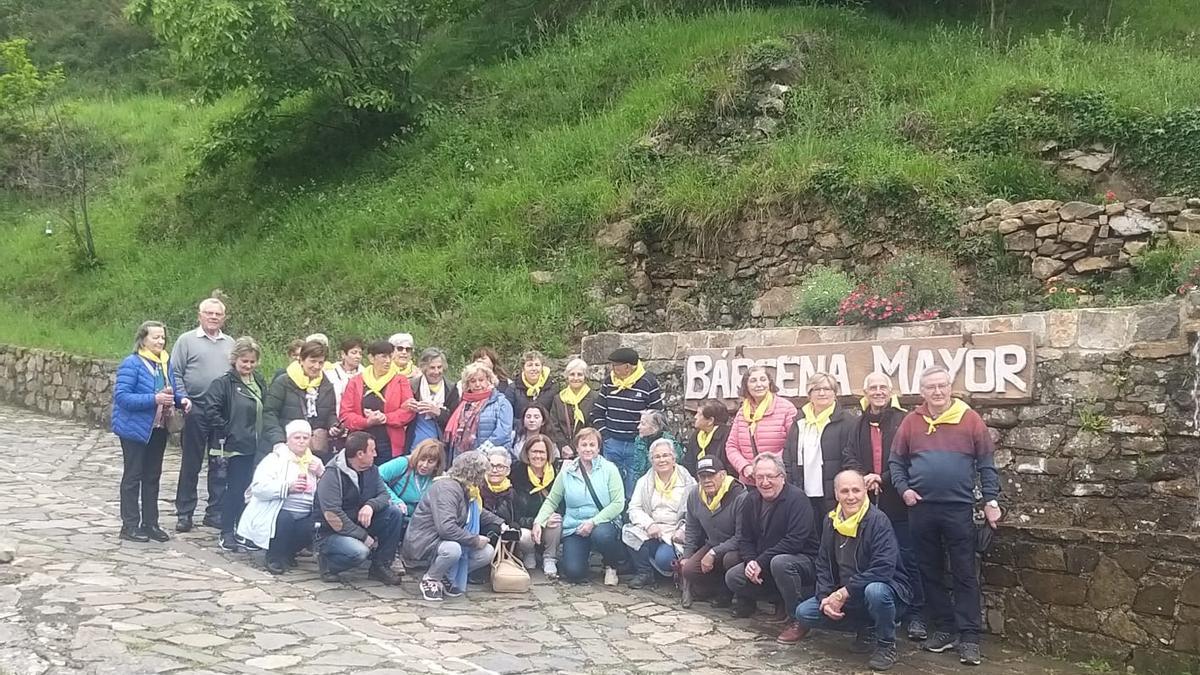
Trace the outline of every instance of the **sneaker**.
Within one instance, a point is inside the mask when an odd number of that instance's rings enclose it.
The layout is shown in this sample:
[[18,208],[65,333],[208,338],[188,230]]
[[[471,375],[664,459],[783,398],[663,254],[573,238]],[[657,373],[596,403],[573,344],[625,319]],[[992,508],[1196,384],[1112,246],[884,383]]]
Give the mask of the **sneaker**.
[[894,642],[887,643],[881,642],[876,645],[873,655],[867,664],[871,669],[877,671],[885,671],[890,669],[897,661],[897,648]]
[[954,635],[944,631],[936,631],[920,644],[922,650],[933,652],[942,653],[956,646],[958,641]]
[[558,578],[558,572],[556,558],[543,558],[543,572],[548,580],[554,580]]
[[136,528],[122,527],[119,534],[119,539],[133,542],[142,543],[149,541],[149,537],[145,531],[140,527]]
[[876,642],[873,633],[870,629],[862,629],[857,632],[854,640],[851,644],[850,651],[856,654],[866,654],[871,653],[876,650]]
[[274,575],[280,575],[285,573],[287,568],[286,564],[278,560],[271,558],[267,558],[265,561],[265,567],[268,572]]
[[232,552],[241,552],[242,550],[235,536],[231,533],[221,533],[218,538],[218,545],[221,550]]
[[691,608],[693,604],[693,599],[690,581],[684,577],[680,582],[681,602],[681,607],[685,609]]
[[798,621],[792,620],[785,627],[777,638],[778,643],[786,645],[792,645],[797,643],[803,639],[808,633],[808,629],[801,625]]
[[235,535],[235,542],[245,551],[254,552],[263,550],[251,540],[244,537]]
[[452,598],[460,597],[465,593],[464,589],[457,588],[452,582],[447,579],[442,582],[442,592],[445,597]]
[[966,665],[981,665],[981,659],[980,644],[972,642],[961,642],[958,646],[958,651],[960,663]]
[[619,582],[617,570],[612,567],[605,567],[604,572],[604,585],[609,586],[617,586]]
[[[627,583],[628,587],[632,589],[639,589],[655,585],[655,579],[652,574],[644,573],[638,573]],[[604,583],[608,583],[607,575]]]
[[928,636],[928,630],[925,621],[919,617],[915,617],[909,620],[907,631],[907,636],[910,641],[924,641]]
[[401,576],[391,569],[390,566],[376,565],[372,565],[368,572],[368,578],[376,580],[386,585],[392,586],[399,585],[401,581]]
[[420,589],[424,600],[429,601],[443,601],[443,587],[441,583],[432,579],[422,579],[420,583]]
[[161,527],[156,525],[143,528],[147,536],[152,540],[159,542],[164,542],[169,541],[170,537]]

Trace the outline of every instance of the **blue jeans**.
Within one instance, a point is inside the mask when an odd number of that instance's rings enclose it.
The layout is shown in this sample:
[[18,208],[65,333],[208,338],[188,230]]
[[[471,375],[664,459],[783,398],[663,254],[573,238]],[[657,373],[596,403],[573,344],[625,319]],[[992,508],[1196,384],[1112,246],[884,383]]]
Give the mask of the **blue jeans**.
[[661,539],[653,538],[645,541],[639,549],[631,549],[634,563],[639,574],[651,574],[656,573],[662,576],[669,577],[673,575],[672,565],[676,558],[674,545],[665,544]]
[[908,618],[920,618],[924,609],[925,601],[925,596],[911,530],[908,521],[898,521],[892,523],[894,532],[900,549],[900,557],[908,577],[913,599],[908,606]]
[[635,440],[621,440],[613,438],[604,438],[602,446],[602,455],[616,466],[622,479],[627,502],[630,497],[635,483],[638,477],[634,475],[633,466]]
[[[976,539],[972,505],[922,502],[909,509],[909,519],[925,592],[926,610],[933,629],[954,633],[957,628],[960,641],[978,643],[981,632],[981,595],[976,563]],[[945,565],[944,560],[948,554],[953,587],[953,603],[944,582]]]
[[567,581],[579,583],[587,580],[589,573],[589,557],[594,547],[601,554],[606,566],[618,567],[624,562],[626,549],[621,540],[619,527],[614,522],[606,522],[595,526],[589,536],[585,537],[575,533],[563,538],[562,545],[562,576]]
[[372,566],[390,567],[395,558],[396,553],[403,536],[404,526],[404,518],[398,508],[390,504],[386,509],[373,515],[370,527],[367,528],[367,533],[377,540],[378,544],[373,553],[364,541],[351,537],[335,534],[328,535],[322,542],[319,549],[321,570],[337,573],[357,567],[363,563],[369,556],[372,560]]
[[896,598],[893,590],[887,583],[874,582],[867,585],[861,598],[851,598],[843,608],[845,618],[836,621],[829,618],[820,610],[820,600],[815,596],[804,601],[795,608],[795,618],[806,628],[822,628],[840,631],[857,631],[866,627],[871,627],[876,641],[883,643],[895,643],[895,621],[897,614],[904,610],[904,603]]

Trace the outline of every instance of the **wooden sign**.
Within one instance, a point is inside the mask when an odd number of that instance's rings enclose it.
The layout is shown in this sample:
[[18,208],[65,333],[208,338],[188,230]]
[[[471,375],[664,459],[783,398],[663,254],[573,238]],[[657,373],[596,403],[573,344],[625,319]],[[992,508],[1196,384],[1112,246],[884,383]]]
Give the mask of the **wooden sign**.
[[1032,401],[1034,376],[1034,336],[1028,330],[904,339],[728,349],[699,349],[690,351],[686,358],[684,385],[686,402],[693,402],[712,398],[732,403],[741,397],[740,387],[743,374],[752,365],[762,365],[771,370],[780,394],[788,398],[806,397],[808,378],[819,372],[828,373],[837,383],[839,397],[862,394],[864,377],[873,372],[881,372],[891,377],[895,394],[912,395],[919,393],[919,376],[928,366],[939,365],[947,367],[953,379],[953,390],[958,395],[969,394],[971,399],[1014,404]]

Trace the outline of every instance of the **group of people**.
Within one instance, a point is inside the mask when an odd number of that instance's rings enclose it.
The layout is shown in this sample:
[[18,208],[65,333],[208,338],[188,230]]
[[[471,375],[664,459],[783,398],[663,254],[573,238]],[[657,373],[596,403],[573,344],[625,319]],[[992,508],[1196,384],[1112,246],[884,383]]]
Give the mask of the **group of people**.
[[[855,631],[853,650],[871,654],[869,667],[884,671],[896,663],[896,625],[906,619],[908,637],[933,652],[957,649],[962,664],[980,663],[981,605],[976,564],[975,492],[982,493],[985,524],[994,528],[1001,515],[992,441],[980,416],[951,392],[951,373],[936,365],[920,374],[920,406],[903,411],[886,374],[868,375],[858,407],[839,404],[834,378],[819,373],[809,378],[803,407],[779,396],[769,370],[755,365],[743,374],[735,410],[714,399],[700,403],[685,440],[671,434],[658,381],[632,349],[619,348],[608,357],[608,375],[595,387],[582,360],[568,362],[559,381],[539,352],[524,353],[511,380],[494,350],[480,347],[456,379],[448,375],[448,356],[435,347],[416,354],[412,336],[402,332],[381,341],[343,340],[333,363],[328,339],[318,333],[293,345],[292,361],[268,381],[257,371],[262,349],[252,338],[225,335],[225,305],[213,297],[199,304],[199,327],[180,336],[168,353],[164,324],[148,320],[136,332],[133,353],[119,364],[111,425],[123,448],[120,538],[133,541],[169,540],[159,523],[157,497],[169,417],[182,413],[182,460],[175,502],[178,533],[193,529],[199,472],[207,464],[208,502],[202,524],[217,529],[219,547],[231,551],[264,550],[267,571],[282,575],[307,551],[314,551],[322,578],[329,581],[369,560],[369,577],[394,585],[406,571],[419,569],[421,596],[430,602],[463,594],[472,582],[483,582],[498,547],[510,546],[526,567],[574,584],[590,581],[592,553],[601,558],[603,583],[641,588],[676,578],[684,608],[703,597],[743,618],[756,613],[759,601],[773,603],[783,645],[797,643],[814,627]],[[944,583],[948,558],[953,595]]]

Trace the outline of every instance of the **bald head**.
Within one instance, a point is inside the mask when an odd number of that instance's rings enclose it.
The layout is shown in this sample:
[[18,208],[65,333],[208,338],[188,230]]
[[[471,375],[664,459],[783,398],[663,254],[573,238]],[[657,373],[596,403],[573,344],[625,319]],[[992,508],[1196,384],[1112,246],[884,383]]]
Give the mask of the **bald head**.
[[864,476],[856,470],[844,470],[836,475],[834,481],[834,487],[836,499],[843,516],[851,516],[858,512],[863,506],[867,499],[867,489]]

